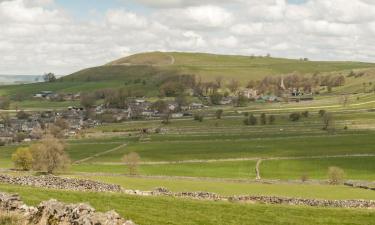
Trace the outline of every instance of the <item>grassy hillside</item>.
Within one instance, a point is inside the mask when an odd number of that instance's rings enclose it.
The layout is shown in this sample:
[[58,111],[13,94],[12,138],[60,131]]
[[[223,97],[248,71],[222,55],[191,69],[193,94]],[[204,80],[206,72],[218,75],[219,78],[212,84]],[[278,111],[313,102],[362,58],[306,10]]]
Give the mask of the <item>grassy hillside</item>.
[[371,76],[373,71],[368,68],[375,68],[375,64],[370,63],[352,62],[334,62],[312,61],[303,61],[292,59],[287,59],[267,57],[261,57],[226,55],[219,55],[199,53],[186,53],[172,52],[168,53],[156,52],[148,53],[137,54],[114,61],[102,66],[85,69],[59,79],[56,83],[43,83],[33,84],[4,86],[0,87],[0,95],[15,95],[21,93],[24,95],[30,95],[45,90],[69,93],[69,92],[92,91],[99,89],[125,87],[129,89],[141,90],[147,90],[147,95],[151,96],[155,96],[158,90],[157,86],[162,78],[169,75],[184,74],[192,74],[198,76],[204,81],[213,80],[219,76],[227,80],[235,79],[240,81],[244,84],[251,80],[259,80],[268,75],[280,75],[295,72],[302,74],[311,74],[317,72],[324,73],[335,72],[347,74],[352,70],[370,70],[369,74],[359,79],[352,78],[348,80],[348,84],[351,90],[361,89],[362,81],[366,81],[375,80],[375,76]]
[[202,77],[203,80],[212,80],[219,76],[228,79],[237,79],[243,82],[253,79],[260,79],[265,76],[270,75],[277,75],[291,73],[295,71],[304,74],[308,73],[341,71],[348,70],[374,67],[375,65],[370,63],[352,62],[334,62],[312,61],[304,61],[292,59],[275,58],[267,57],[238,56],[234,55],[220,55],[200,53],[188,53],[172,52],[168,53],[156,52],[151,53],[143,53],[134,55],[117,60],[106,65],[107,67],[125,65],[129,66],[134,65],[148,65],[164,69],[168,68],[183,73],[195,74]]

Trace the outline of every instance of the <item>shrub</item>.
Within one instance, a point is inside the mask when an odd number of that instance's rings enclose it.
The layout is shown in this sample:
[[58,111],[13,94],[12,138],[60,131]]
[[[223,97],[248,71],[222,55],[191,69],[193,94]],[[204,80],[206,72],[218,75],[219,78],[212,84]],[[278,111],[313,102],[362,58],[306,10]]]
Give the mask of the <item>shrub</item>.
[[326,111],[327,110],[319,110],[319,112],[318,112],[321,117],[323,117],[325,115]]
[[269,118],[269,124],[274,124],[276,120],[276,117],[274,115],[270,115]]
[[257,122],[258,122],[256,117],[252,114],[251,115],[247,117],[244,121],[244,124],[247,125],[251,125],[253,126],[257,124]]
[[15,153],[12,154],[12,160],[14,164],[15,168],[21,169],[25,171],[27,171],[31,169],[32,168],[33,160],[32,154],[29,148],[25,147],[20,147],[22,148],[18,148]]
[[203,122],[204,116],[204,114],[202,113],[198,113],[194,114],[194,120],[196,121]]
[[301,116],[301,114],[299,113],[292,113],[289,115],[289,119],[292,121],[299,121]]
[[224,110],[220,109],[216,111],[215,114],[217,119],[221,119],[223,114],[223,111]]
[[301,175],[301,181],[304,182],[305,182],[309,180],[309,175],[306,173],[305,173]]
[[337,167],[329,167],[328,172],[328,179],[330,184],[335,185],[342,184],[344,181],[345,173],[341,168]]
[[266,125],[267,123],[266,114],[264,113],[262,113],[260,117],[260,122],[262,125]]
[[309,111],[304,111],[303,113],[302,111],[302,115],[304,118],[308,118],[309,116]]
[[335,130],[335,122],[332,114],[330,113],[325,113],[323,117],[323,121],[324,125],[323,130],[325,130],[329,132],[334,132]]

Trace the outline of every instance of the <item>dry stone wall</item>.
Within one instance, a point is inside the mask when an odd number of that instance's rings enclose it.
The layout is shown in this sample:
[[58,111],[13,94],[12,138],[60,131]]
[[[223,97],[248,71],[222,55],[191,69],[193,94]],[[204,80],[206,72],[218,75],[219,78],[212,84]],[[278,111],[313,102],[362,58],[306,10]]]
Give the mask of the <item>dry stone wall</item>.
[[64,190],[82,191],[103,192],[121,192],[122,190],[121,186],[112,184],[108,184],[89,180],[76,179],[72,178],[66,178],[55,176],[50,175],[46,176],[16,176],[0,175],[0,183],[3,183],[17,185],[39,187]]
[[111,211],[104,213],[96,212],[94,208],[86,204],[67,204],[59,202],[55,200],[51,200],[40,203],[37,207],[28,206],[21,201],[20,196],[16,195],[12,195],[4,193],[0,193],[0,211],[16,214],[21,217],[24,223],[30,225],[135,225],[132,221],[121,218],[115,211]]
[[174,193],[165,188],[157,188],[151,191],[127,190],[118,185],[109,184],[87,180],[83,180],[71,178],[65,178],[53,176],[27,176],[19,177],[4,175],[0,175],[0,183],[39,187],[57,189],[79,191],[106,192],[114,192],[140,196],[166,196],[199,200],[222,201],[238,202],[253,203],[274,204],[299,205],[318,207],[329,207],[352,208],[368,208],[375,209],[375,201],[367,200],[329,200],[313,199],[293,198],[270,196],[222,196],[214,193],[204,192],[180,192]]

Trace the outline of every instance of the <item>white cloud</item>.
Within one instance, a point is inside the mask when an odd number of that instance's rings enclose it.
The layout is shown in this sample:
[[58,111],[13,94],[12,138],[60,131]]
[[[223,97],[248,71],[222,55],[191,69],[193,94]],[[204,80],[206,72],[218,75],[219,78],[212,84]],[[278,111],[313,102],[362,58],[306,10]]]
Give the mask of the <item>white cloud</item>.
[[113,27],[118,28],[127,28],[142,29],[147,28],[148,24],[148,22],[146,18],[136,15],[135,13],[129,12],[122,10],[112,10],[108,11],[106,16],[108,24]]
[[50,71],[62,74],[73,72],[86,67],[100,65],[122,56],[144,51],[166,50],[171,51],[194,51],[236,54],[263,54],[270,53],[275,56],[288,57],[306,57],[318,60],[358,60],[375,61],[375,47],[373,43],[375,36],[375,1],[369,0],[310,0],[303,4],[288,4],[286,0],[244,0],[228,1],[168,0],[164,1],[134,0],[148,6],[157,7],[142,11],[121,7],[103,12],[94,20],[74,19],[52,0],[0,0],[0,74],[12,73],[35,74]]

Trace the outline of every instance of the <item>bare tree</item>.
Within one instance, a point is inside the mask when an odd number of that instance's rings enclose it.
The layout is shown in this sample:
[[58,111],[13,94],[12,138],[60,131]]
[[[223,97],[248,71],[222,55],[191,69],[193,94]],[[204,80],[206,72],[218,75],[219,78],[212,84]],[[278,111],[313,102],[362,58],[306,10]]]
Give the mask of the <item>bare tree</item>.
[[69,157],[65,151],[66,147],[64,143],[60,140],[50,135],[45,136],[39,143],[33,144],[30,148],[33,158],[33,169],[39,171],[46,172],[49,174],[55,173],[53,172],[64,170],[68,168],[70,164],[70,160]]
[[323,121],[324,125],[323,130],[327,130],[329,132],[334,132],[335,130],[335,123],[332,113],[328,113],[326,112],[323,116]]
[[236,93],[237,92],[240,85],[239,81],[232,79],[228,85],[229,90],[233,93]]
[[138,153],[134,152],[131,152],[131,153],[124,155],[122,160],[126,165],[128,167],[128,171],[130,175],[137,175],[138,173],[138,166],[140,161],[140,157]]
[[223,79],[221,76],[219,76],[215,78],[216,85],[219,89],[220,88],[222,87]]
[[337,185],[342,183],[344,182],[345,174],[345,173],[341,168],[337,167],[329,167],[328,171],[328,175],[329,183],[333,185]]

